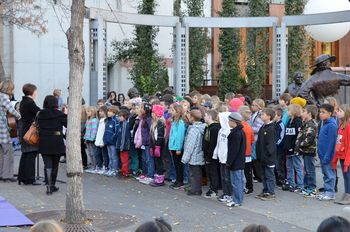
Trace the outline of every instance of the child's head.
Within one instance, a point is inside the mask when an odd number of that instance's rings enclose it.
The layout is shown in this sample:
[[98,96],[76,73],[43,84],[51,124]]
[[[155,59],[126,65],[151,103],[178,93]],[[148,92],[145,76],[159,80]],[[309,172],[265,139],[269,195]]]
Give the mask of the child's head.
[[33,225],[29,231],[30,232],[63,232],[62,228],[53,220],[47,220],[43,221],[40,221]]
[[321,120],[326,120],[333,116],[334,111],[334,107],[332,105],[328,104],[322,104],[319,108],[319,116]]
[[99,107],[98,112],[99,119],[100,118],[105,118],[107,115],[107,110],[108,110],[107,106],[104,105],[104,106]]
[[192,101],[191,101],[187,98],[183,98],[185,99],[180,102],[180,103],[182,106],[184,110],[185,111],[189,111],[191,106]]
[[274,106],[275,116],[273,120],[273,121],[277,122],[281,120],[283,114],[283,110],[280,106],[276,106],[275,108]]
[[263,110],[262,108],[261,114],[260,118],[261,116],[261,118],[264,123],[268,123],[272,121],[275,117],[275,111],[271,108],[264,108]]
[[122,121],[126,121],[128,119],[129,115],[129,111],[125,109],[121,109],[119,113],[118,112],[119,120]]
[[172,103],[173,105],[174,99],[174,97],[173,96],[169,94],[164,94],[166,95],[163,95],[160,103],[164,106],[165,109],[168,109],[169,108]]
[[138,115],[140,112],[140,105],[136,104],[132,104],[131,111],[132,114],[134,115]]
[[213,105],[216,104],[220,102],[220,98],[216,95],[213,95],[211,98],[211,99],[213,103]]
[[164,107],[161,105],[153,105],[152,108],[152,117],[156,119],[156,118],[160,118],[164,116]]
[[345,232],[350,231],[350,225],[349,221],[342,217],[338,216],[332,216],[322,221],[317,230],[317,232]]
[[302,107],[305,107],[307,103],[306,99],[300,97],[296,97],[292,99],[291,98],[290,104],[294,104],[299,105]]
[[279,98],[279,104],[282,108],[286,108],[289,105],[292,98],[292,96],[288,93],[283,93]]
[[249,107],[247,106],[241,106],[239,109],[239,113],[240,113],[243,119],[243,121],[247,121],[250,120],[252,112],[251,111]]
[[172,104],[169,109],[171,109],[171,112],[170,112],[173,119],[173,120],[177,121],[181,119],[182,117],[183,119],[184,113],[184,109],[182,105],[180,104]]
[[230,93],[226,93],[225,96],[224,100],[226,104],[229,104],[231,100],[235,97],[235,94],[232,92],[228,92]]
[[333,97],[326,97],[324,101],[324,104],[329,104],[333,106],[335,110],[336,110],[338,106],[337,99]]
[[302,116],[303,121],[309,121],[307,120],[315,119],[317,117],[318,111],[317,107],[313,105],[307,105],[306,107],[302,109],[302,113],[301,118]]
[[100,107],[105,105],[105,101],[103,99],[99,99],[97,102],[97,107],[100,108]]
[[135,232],[171,232],[172,230],[171,225],[169,224],[161,218],[157,219],[156,218],[154,222],[153,221],[147,222],[144,223],[137,228]]
[[201,120],[202,118],[202,112],[198,109],[194,109],[190,111],[190,122],[197,122]]
[[300,105],[292,104],[288,106],[288,115],[292,118],[300,117],[302,113],[302,107]]
[[195,106],[199,106],[202,102],[202,95],[198,92],[196,93],[195,93],[191,96],[192,102],[193,105]]
[[108,117],[112,117],[116,115],[118,112],[118,107],[113,105],[112,105],[108,107],[107,111],[107,115]]
[[230,103],[231,111],[232,112],[238,112],[239,108],[239,107],[244,105],[244,99],[245,101],[244,97],[239,97],[241,98],[235,98],[231,99]]
[[88,119],[96,118],[97,116],[97,111],[96,107],[92,106],[90,106],[86,108],[86,114]]
[[213,121],[217,121],[218,119],[218,112],[216,110],[210,109],[212,110],[208,110],[205,112],[204,119],[207,124],[211,124]]
[[233,112],[229,115],[228,120],[229,118],[228,123],[230,127],[230,128],[234,128],[238,126],[237,125],[241,124],[241,123],[243,119],[241,115],[237,112]]
[[264,100],[260,99],[256,99],[254,100],[253,101],[251,107],[252,112],[254,112],[254,113],[259,111],[265,107],[265,103]]
[[151,115],[152,111],[152,105],[148,103],[142,103],[140,112],[142,116],[144,116]]
[[337,118],[340,120],[341,127],[344,128],[345,128],[346,124],[349,123],[350,119],[350,105],[346,104],[341,104],[336,111]]

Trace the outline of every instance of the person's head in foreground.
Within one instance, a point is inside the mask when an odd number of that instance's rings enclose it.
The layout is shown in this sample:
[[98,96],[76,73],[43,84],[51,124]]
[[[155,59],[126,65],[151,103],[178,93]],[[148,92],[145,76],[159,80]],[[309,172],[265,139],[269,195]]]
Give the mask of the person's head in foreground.
[[155,221],[152,221],[146,222],[141,225],[137,228],[135,232],[168,232],[172,231],[171,225],[166,222],[163,218],[156,218]]
[[62,228],[53,220],[46,220],[44,221],[40,221],[36,223],[36,224],[32,226],[29,232],[63,232]]
[[317,230],[317,232],[346,232],[350,231],[350,224],[348,220],[342,217],[338,216],[332,216],[322,221]]
[[270,232],[272,231],[268,229],[265,225],[260,225],[252,224],[250,225],[245,228],[244,228],[242,232]]

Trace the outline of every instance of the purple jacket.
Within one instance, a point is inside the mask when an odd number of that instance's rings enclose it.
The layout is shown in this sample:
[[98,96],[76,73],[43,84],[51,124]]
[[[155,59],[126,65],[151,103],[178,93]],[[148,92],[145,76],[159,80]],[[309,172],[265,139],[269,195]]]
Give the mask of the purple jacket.
[[142,145],[147,146],[151,145],[150,144],[150,130],[152,122],[152,119],[150,115],[143,118],[141,126],[141,127]]

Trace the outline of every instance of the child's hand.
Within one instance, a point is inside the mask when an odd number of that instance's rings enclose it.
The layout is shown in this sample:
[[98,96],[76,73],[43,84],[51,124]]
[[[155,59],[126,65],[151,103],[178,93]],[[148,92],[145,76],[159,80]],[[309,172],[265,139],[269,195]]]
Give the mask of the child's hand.
[[176,155],[181,155],[181,151],[176,151]]

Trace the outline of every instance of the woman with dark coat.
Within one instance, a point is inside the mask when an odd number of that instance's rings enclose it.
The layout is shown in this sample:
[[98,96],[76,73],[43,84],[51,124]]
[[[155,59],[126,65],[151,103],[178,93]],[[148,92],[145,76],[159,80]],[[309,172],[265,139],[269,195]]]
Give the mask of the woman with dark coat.
[[21,143],[21,149],[22,153],[19,166],[18,173],[18,184],[33,185],[41,185],[35,182],[35,160],[38,154],[38,147],[33,146],[27,143],[23,139],[23,137],[28,130],[35,119],[37,112],[41,110],[34,101],[37,95],[37,88],[35,85],[28,83],[23,86],[22,90],[25,96],[22,97],[22,101],[20,102],[20,106],[19,110],[22,117],[19,122],[19,136]]
[[62,130],[63,126],[67,127],[67,116],[62,112],[58,110],[58,102],[56,97],[49,95],[45,97],[43,106],[43,110],[41,110],[37,117],[39,128],[39,152],[42,156],[44,161],[44,168],[47,178],[47,189],[46,194],[50,195],[54,192],[58,191],[58,187],[55,186],[57,176],[60,157],[62,155],[65,153],[65,147],[64,143]]

